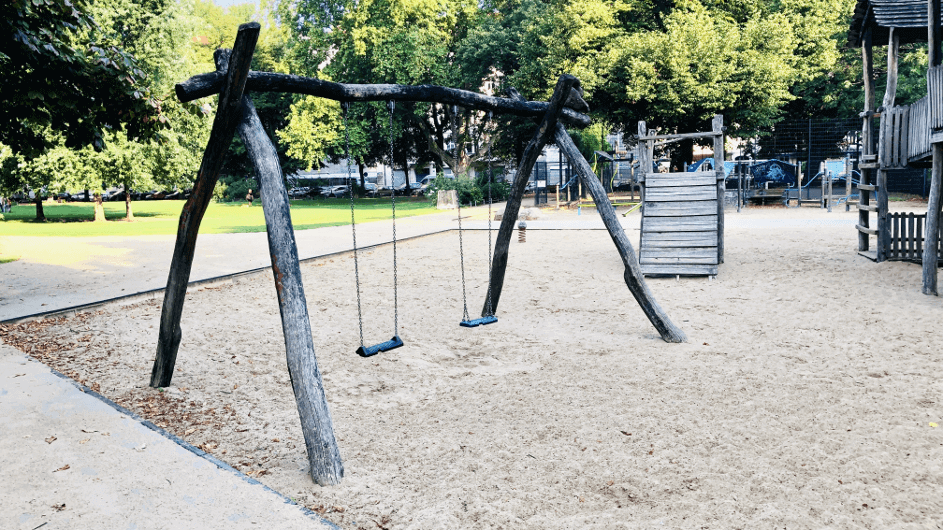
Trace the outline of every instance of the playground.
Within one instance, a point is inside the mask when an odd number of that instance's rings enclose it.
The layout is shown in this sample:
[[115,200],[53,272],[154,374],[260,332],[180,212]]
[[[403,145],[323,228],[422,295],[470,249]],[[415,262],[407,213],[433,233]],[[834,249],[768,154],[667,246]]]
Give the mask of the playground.
[[[185,330],[172,386],[162,390],[148,387],[161,300],[109,307],[69,318],[8,326],[4,340],[345,528],[628,528],[919,527],[943,513],[943,420],[939,324],[943,311],[938,299],[920,294],[920,265],[904,262],[873,263],[854,252],[856,212],[810,208],[749,208],[726,217],[725,260],[716,277],[647,279],[656,299],[688,337],[687,343],[665,344],[623,284],[624,269],[605,230],[529,230],[524,244],[514,237],[497,324],[470,329],[457,326],[463,314],[456,231],[399,242],[399,332],[406,346],[368,358],[358,357],[357,307],[350,253],[301,264],[315,348],[346,474],[339,485],[323,488],[312,483],[288,372],[276,293],[268,273],[245,277],[238,283],[188,293],[181,322]],[[392,330],[391,245],[359,252],[365,341],[387,341]],[[470,222],[464,236],[466,282],[471,304],[481,304],[488,281],[487,233]],[[587,219],[571,211],[545,211],[543,220],[563,225]],[[626,235],[638,245],[640,214],[625,217]],[[891,203],[890,210],[912,211],[921,204]]]

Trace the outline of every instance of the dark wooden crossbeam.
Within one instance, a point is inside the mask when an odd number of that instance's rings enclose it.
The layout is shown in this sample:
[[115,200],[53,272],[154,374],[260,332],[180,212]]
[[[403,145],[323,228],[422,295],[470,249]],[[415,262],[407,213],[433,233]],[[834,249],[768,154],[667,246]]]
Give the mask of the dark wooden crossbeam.
[[[345,84],[294,75],[250,71],[246,84],[246,90],[254,92],[288,92],[315,96],[340,101],[403,101],[432,102],[459,106],[468,108],[527,117],[543,118],[549,108],[549,102],[525,101],[490,96],[470,91],[433,85],[361,84]],[[219,93],[225,83],[225,72],[214,72],[197,75],[175,86],[177,96],[182,103]],[[563,108],[560,118],[570,126],[585,128],[591,124],[590,117],[569,108]],[[569,91],[564,97],[569,97]]]

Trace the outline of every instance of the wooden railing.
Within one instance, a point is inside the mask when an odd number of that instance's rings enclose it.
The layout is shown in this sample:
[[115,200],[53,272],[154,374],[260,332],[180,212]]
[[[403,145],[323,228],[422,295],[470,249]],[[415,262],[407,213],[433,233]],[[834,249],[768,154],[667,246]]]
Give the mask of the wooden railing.
[[911,213],[888,213],[889,230],[891,235],[888,245],[887,259],[895,261],[912,261],[921,262],[923,258],[924,244],[925,239],[924,234],[926,222],[926,214]]
[[928,104],[928,98],[924,97],[909,106],[908,135],[907,157],[909,161],[914,161],[928,157],[931,153],[930,140],[930,110]]
[[899,106],[886,109],[883,113],[881,121],[882,126],[881,143],[879,147],[879,154],[882,166],[886,168],[902,168],[907,166],[909,154],[908,148],[910,132],[911,106]]

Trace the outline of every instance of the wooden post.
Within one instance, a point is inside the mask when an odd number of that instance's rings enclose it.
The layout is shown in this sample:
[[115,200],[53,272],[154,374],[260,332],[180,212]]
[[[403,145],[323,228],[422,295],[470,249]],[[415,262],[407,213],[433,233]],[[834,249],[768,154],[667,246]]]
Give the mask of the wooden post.
[[725,149],[725,142],[723,120],[723,115],[715,115],[712,121],[712,132],[716,133],[713,142],[713,151],[715,170],[715,174],[717,179],[718,207],[718,245],[717,249],[718,255],[718,264],[724,263],[724,214],[725,192],[725,176],[724,171]]
[[580,179],[586,186],[596,204],[597,209],[623,261],[625,268],[624,279],[629,289],[650,321],[658,331],[664,341],[674,343],[687,341],[684,332],[673,324],[654,298],[642,276],[637,257],[631,244],[602,185],[590,166],[567,133],[562,124],[557,124],[555,139],[556,143],[575,167]]
[[846,153],[844,169],[846,184],[845,188],[846,204],[846,212],[850,211],[850,207],[852,191],[852,166],[850,158]]
[[943,184],[943,144],[936,143],[932,145],[932,160],[931,183],[928,201],[928,209],[926,219],[924,244],[922,264],[922,276],[923,280],[922,293],[929,295],[938,295],[937,281],[938,277],[938,258],[941,203],[941,184]]
[[943,32],[940,25],[941,11],[941,4],[940,0],[928,0],[928,62],[930,67],[939,66],[943,60],[943,49],[941,49],[941,39],[943,39]]
[[890,236],[888,218],[888,203],[887,180],[888,171],[883,168],[878,168],[877,177],[878,239],[878,253],[877,261],[882,262],[886,260],[890,242]]
[[[652,171],[652,165],[651,156],[652,158],[651,141],[644,141],[640,140],[637,147],[639,158],[639,173],[638,177],[639,189],[639,201],[641,204],[640,229],[639,236],[639,245],[641,249],[641,235],[644,231],[645,215],[644,216],[645,203],[644,198],[645,182],[647,173]],[[639,121],[637,128],[638,137],[642,138],[648,135],[647,125],[645,121]]]
[[827,190],[828,194],[827,203],[827,210],[830,214],[832,212],[833,190],[833,175],[831,170],[826,169],[824,177],[827,178]]
[[[510,241],[519,212],[524,192],[531,173],[544,145],[552,138],[558,118],[563,109],[563,104],[578,81],[574,76],[564,74],[559,78],[545,115],[525,149],[504,211],[501,224],[497,235],[492,265],[492,278],[490,284],[490,308],[487,298],[483,306],[482,317],[496,312],[500,298],[507,266]],[[512,97],[523,99],[514,91]]]
[[[937,281],[938,277],[938,271],[940,226],[941,194],[943,188],[943,144],[936,143],[931,146],[932,156],[931,185],[928,199],[928,209],[926,219],[922,267],[922,293],[929,295],[938,295]],[[928,19],[929,67],[939,66],[943,60],[943,50],[941,50],[941,38],[940,17],[941,5],[940,0],[928,0]]]
[[882,262],[888,259],[888,253],[890,249],[890,228],[888,214],[887,167],[893,165],[892,158],[892,143],[900,141],[893,137],[895,133],[892,123],[891,110],[896,98],[898,70],[899,35],[895,33],[894,28],[889,28],[888,55],[888,70],[886,91],[882,102],[883,108],[881,113],[879,135],[877,180],[878,238],[877,261]]
[[209,203],[227,152],[241,115],[239,110],[253,53],[258,39],[260,24],[253,22],[239,26],[231,58],[228,62],[225,54],[217,54],[217,69],[226,74],[226,85],[220,96],[218,108],[211,133],[191,196],[184,205],[179,222],[176,242],[163,301],[157,350],[150,383],[151,387],[165,387],[171,384],[176,357],[182,334],[180,323],[200,223]]
[[[873,164],[871,159],[874,152],[872,126],[874,107],[874,83],[873,60],[872,31],[869,26],[864,33],[862,42],[863,78],[865,107],[863,112],[862,135],[861,141],[862,151],[861,161],[865,164]],[[867,188],[873,187],[873,169],[866,167],[861,167],[861,179],[859,187],[859,227],[865,230],[870,229],[870,201],[872,190]],[[870,233],[859,229],[858,234],[858,250],[863,252],[869,250],[870,242]]]
[[263,128],[252,101],[244,96],[242,106],[242,121],[239,131],[260,180],[263,207],[275,284],[285,340],[288,369],[299,414],[310,466],[310,475],[315,482],[322,486],[339,484],[344,474],[344,469],[335,437],[321,377],[317,364],[290,212],[289,199],[283,181],[277,152]]
[[[737,167],[738,190],[737,191],[737,212],[740,213],[741,211],[743,199],[743,165],[739,162],[736,167]],[[787,197],[787,206],[788,204],[788,195]]]

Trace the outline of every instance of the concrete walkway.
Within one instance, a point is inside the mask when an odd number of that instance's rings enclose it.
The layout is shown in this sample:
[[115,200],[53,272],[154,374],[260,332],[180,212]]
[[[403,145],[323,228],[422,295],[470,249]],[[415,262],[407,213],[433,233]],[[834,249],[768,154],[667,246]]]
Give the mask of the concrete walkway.
[[13,348],[0,343],[0,525],[4,529],[74,529],[81,528],[142,529],[194,528],[207,529],[326,529],[335,527],[277,494],[225,465],[200,456],[151,428],[132,415],[82,390],[72,381],[53,373],[49,368]]

